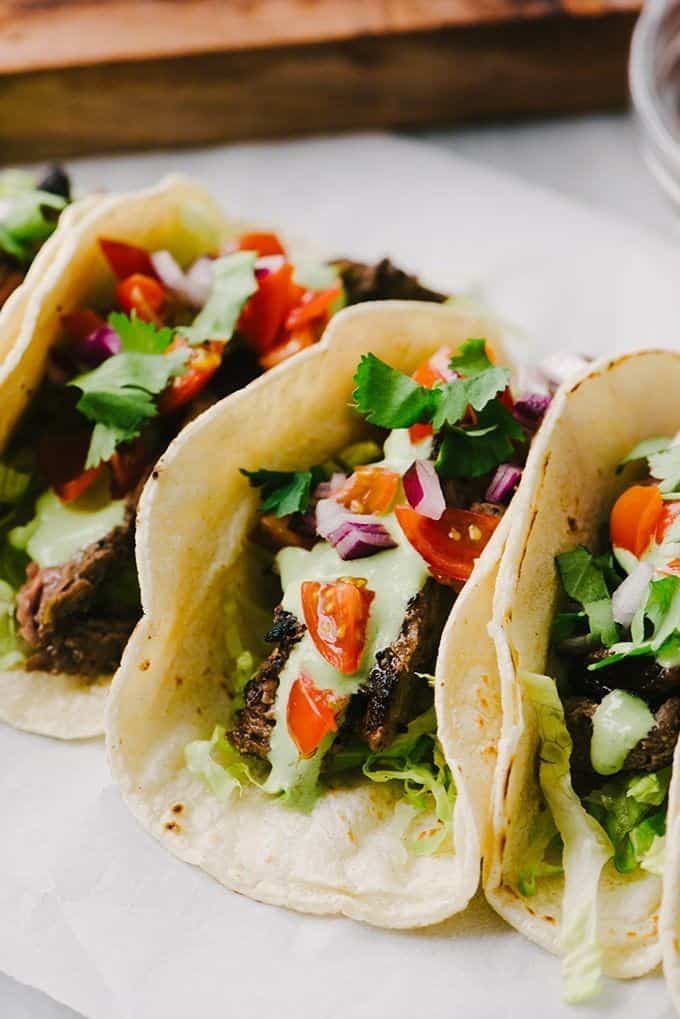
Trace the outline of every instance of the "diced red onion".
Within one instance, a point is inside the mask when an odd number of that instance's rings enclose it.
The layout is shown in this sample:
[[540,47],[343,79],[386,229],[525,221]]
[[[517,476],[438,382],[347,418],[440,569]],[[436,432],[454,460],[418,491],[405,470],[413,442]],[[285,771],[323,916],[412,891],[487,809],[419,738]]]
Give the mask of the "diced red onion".
[[536,392],[529,392],[522,396],[515,402],[514,407],[515,415],[525,421],[535,423],[540,421],[545,414],[551,402],[551,396],[549,395]]
[[485,499],[489,502],[502,504],[508,502],[512,494],[519,483],[522,473],[522,469],[516,465],[506,464],[501,464],[496,470],[492,479],[486,491]]
[[396,547],[396,543],[381,522],[375,516],[354,514],[331,498],[319,500],[316,509],[316,523],[317,533],[332,544],[342,559],[347,560],[365,557],[383,549]]
[[421,515],[434,520],[439,520],[443,514],[446,506],[439,477],[432,461],[420,459],[414,461],[403,476],[404,491],[411,507]]
[[94,330],[84,339],[75,344],[72,349],[76,360],[90,367],[96,367],[109,358],[119,353],[122,349],[120,338],[115,330],[108,324],[104,324]]
[[630,626],[642,602],[653,574],[653,567],[649,562],[640,561],[612,595],[612,607],[613,617],[616,622],[626,627]]
[[[151,261],[154,269],[163,285],[192,307],[200,308],[205,304],[209,296],[212,280],[212,267],[209,259],[199,259],[188,272],[184,272],[169,251],[161,250],[151,254]],[[203,265],[197,272],[196,267],[203,262],[208,263],[209,271]]]

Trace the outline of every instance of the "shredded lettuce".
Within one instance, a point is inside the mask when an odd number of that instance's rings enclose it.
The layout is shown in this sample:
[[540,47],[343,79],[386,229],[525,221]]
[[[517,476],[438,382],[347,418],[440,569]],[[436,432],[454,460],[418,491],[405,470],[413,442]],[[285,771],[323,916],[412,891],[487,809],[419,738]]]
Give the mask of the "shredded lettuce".
[[363,762],[362,771],[365,777],[376,783],[402,781],[404,798],[419,816],[433,810],[437,820],[436,828],[420,831],[405,838],[408,850],[416,855],[428,855],[437,852],[452,831],[453,814],[456,796],[455,783],[436,736],[437,726],[434,706],[412,721],[404,734],[396,738],[390,746],[379,752],[370,754]]
[[562,840],[549,808],[545,807],[536,812],[532,819],[529,835],[529,842],[525,854],[523,866],[518,877],[518,889],[523,896],[530,897],[537,893],[537,881],[541,878],[563,873],[561,856],[563,848]]
[[563,996],[566,1002],[575,1003],[585,1000],[599,991],[602,969],[602,952],[598,934],[598,916],[597,901],[599,881],[603,867],[612,856],[613,848],[603,828],[585,809],[572,787],[570,771],[572,744],[565,722],[564,713],[555,682],[549,677],[525,672],[519,675],[527,696],[536,711],[540,740],[540,762],[539,777],[542,790],[564,844],[563,856],[564,884],[561,943],[564,955],[562,966]]
[[7,505],[12,506],[19,502],[27,492],[31,481],[31,473],[18,470],[7,464],[0,462],[0,505]]
[[23,653],[20,639],[17,634],[14,615],[15,609],[14,590],[5,582],[0,580],[0,669],[5,670],[14,668],[22,663],[25,657]]
[[185,762],[190,773],[201,779],[221,802],[227,803],[235,792],[240,794],[245,783],[259,784],[242,755],[226,739],[224,727],[217,725],[210,740],[197,740],[190,743],[185,747]]
[[618,776],[590,793],[584,799],[586,808],[600,823],[607,833],[614,847],[614,864],[620,873],[630,873],[642,865],[652,847],[655,836],[662,837],[665,832],[666,806],[671,767],[653,773],[631,776]]

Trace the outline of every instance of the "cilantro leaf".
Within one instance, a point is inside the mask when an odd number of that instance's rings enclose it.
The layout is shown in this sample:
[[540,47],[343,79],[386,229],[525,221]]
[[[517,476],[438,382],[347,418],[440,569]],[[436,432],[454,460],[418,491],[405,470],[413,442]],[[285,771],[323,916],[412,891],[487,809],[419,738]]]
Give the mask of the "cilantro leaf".
[[484,475],[508,459],[514,452],[513,441],[521,441],[525,439],[524,431],[516,420],[499,401],[491,401],[478,415],[477,428],[471,429],[453,428],[444,432],[436,463],[436,469],[442,478],[472,478]]
[[444,385],[438,390],[441,394],[433,419],[434,430],[440,430],[444,424],[455,425],[464,417],[468,406],[480,412],[496,395],[507,387],[509,380],[509,370],[499,367],[491,367],[470,378],[456,379]]
[[7,202],[7,208],[0,216],[0,250],[23,263],[30,262],[41,245],[54,231],[60,213],[67,203],[65,198],[36,189],[31,191],[19,192],[3,200],[3,207]]
[[609,598],[609,593],[602,569],[596,563],[591,553],[581,544],[555,558],[562,585],[567,595],[574,600],[583,604]]
[[450,361],[451,369],[467,377],[480,374],[493,366],[486,352],[486,343],[485,339],[471,338],[464,342]]
[[356,406],[369,422],[387,428],[406,428],[416,423],[429,420],[436,409],[441,394],[438,388],[430,389],[420,386],[410,377],[387,364],[371,353],[362,356],[354,377],[356,388],[353,395]]
[[80,389],[82,393],[76,408],[95,425],[85,466],[89,468],[110,457],[117,445],[138,435],[144,422],[158,413],[152,397],[163,391],[172,377],[181,374],[189,353],[187,349],[179,349],[164,355],[133,353],[122,353],[108,359],[95,369],[74,379],[70,384]]
[[193,346],[208,340],[220,340],[226,342],[231,339],[242,309],[248,299],[257,289],[257,281],[254,270],[257,255],[255,252],[243,251],[221,257],[213,262],[213,278],[211,292],[207,302],[194,321],[192,326],[181,327],[179,331],[186,336]]
[[145,321],[138,317],[134,310],[130,316],[114,311],[108,317],[108,322],[120,338],[123,353],[163,354],[172,341],[174,334],[173,330],[167,327],[157,328],[153,323]]
[[618,632],[613,616],[611,599],[603,568],[583,545],[578,545],[573,549],[556,557],[556,563],[563,587],[568,596],[574,600],[581,603],[588,617],[590,632],[599,637],[605,646],[610,646],[618,641]]
[[248,479],[251,486],[261,489],[262,500],[260,509],[262,513],[274,512],[276,516],[283,517],[295,512],[304,512],[308,507],[312,489],[325,477],[323,470],[317,466],[308,470],[289,472],[274,471],[263,469],[252,471],[241,469],[241,473]]

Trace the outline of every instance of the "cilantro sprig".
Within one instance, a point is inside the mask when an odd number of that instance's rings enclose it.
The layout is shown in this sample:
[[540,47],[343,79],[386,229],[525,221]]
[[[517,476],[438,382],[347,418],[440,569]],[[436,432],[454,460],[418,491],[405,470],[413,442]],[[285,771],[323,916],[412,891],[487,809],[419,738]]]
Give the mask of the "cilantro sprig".
[[578,546],[556,557],[556,564],[563,588],[568,597],[582,605],[588,621],[590,632],[608,647],[616,643],[619,633],[613,618],[612,602],[608,585],[605,564],[592,555],[583,545]]
[[249,298],[258,288],[255,270],[257,256],[255,252],[244,251],[230,254],[215,260],[212,267],[213,275],[210,296],[191,326],[182,327],[180,331],[193,346],[208,340],[220,340],[225,342],[231,339],[242,309]]
[[253,471],[241,469],[241,473],[248,478],[250,486],[261,489],[262,500],[260,510],[263,514],[272,512],[278,517],[283,517],[295,512],[304,512],[308,507],[312,490],[327,476],[322,468],[315,466],[310,469],[292,472],[275,471],[264,469]]
[[95,369],[77,377],[69,383],[80,390],[82,394],[76,407],[94,426],[85,466],[86,470],[112,457],[117,446],[138,436],[145,422],[158,414],[154,398],[164,390],[172,378],[182,373],[189,351],[185,348],[166,351],[174,335],[171,329],[159,329],[135,316],[129,317],[113,312],[108,320],[120,337],[122,349],[120,353],[109,358]]
[[[470,339],[464,343],[450,362],[451,370],[461,374],[450,381],[428,388],[420,385],[412,378],[388,365],[371,353],[363,355],[356,373],[354,399],[357,407],[370,423],[386,428],[405,428],[417,423],[430,423],[434,430],[442,433],[436,465],[439,474],[446,478],[473,478],[486,474],[514,454],[514,443],[522,443],[526,437],[521,425],[497,398],[509,385],[509,370],[492,364],[487,356],[484,339]],[[476,421],[465,421],[470,407],[476,414]]]

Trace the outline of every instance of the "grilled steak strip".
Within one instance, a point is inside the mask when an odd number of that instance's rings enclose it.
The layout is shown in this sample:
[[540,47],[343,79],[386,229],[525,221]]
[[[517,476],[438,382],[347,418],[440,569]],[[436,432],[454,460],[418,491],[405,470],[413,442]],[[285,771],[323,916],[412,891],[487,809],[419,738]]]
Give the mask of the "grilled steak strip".
[[394,642],[377,653],[376,662],[358,695],[361,706],[361,716],[358,727],[361,736],[372,750],[376,751],[390,744],[401,724],[408,718],[414,689],[420,681],[415,673],[432,671],[434,664],[441,634],[455,597],[452,589],[429,579],[423,589],[410,600],[399,635]]
[[421,285],[417,278],[396,267],[389,259],[385,258],[375,265],[371,265],[344,259],[338,260],[335,264],[341,277],[348,304],[353,304],[376,300],[395,299],[416,300],[442,303],[447,300],[447,295],[442,294]]
[[[589,673],[585,667],[582,687],[585,693],[589,692],[589,685],[594,679],[607,692],[615,688],[621,688],[640,695],[655,708],[669,697],[680,693],[680,666],[665,669],[651,656],[641,656],[628,660],[624,660],[607,669]],[[591,664],[602,660],[609,655],[608,649],[601,648],[588,655],[585,664]]]
[[[628,754],[621,770],[625,772],[649,772],[658,770],[672,763],[675,746],[680,732],[680,696],[673,696],[664,701],[655,713],[655,725],[644,739],[640,741]],[[592,717],[599,703],[584,697],[569,697],[564,702],[566,724],[573,742],[571,769],[575,787],[580,793],[587,792],[604,779],[593,770],[590,758],[590,748],[592,732]]]
[[270,748],[271,731],[274,725],[274,706],[281,673],[294,646],[304,636],[305,628],[295,616],[278,606],[275,611],[273,624],[265,639],[277,646],[246,685],[244,693],[244,707],[236,714],[236,727],[227,735],[233,746],[242,753],[253,755],[266,759]]
[[34,651],[26,663],[26,668],[95,676],[107,672],[115,671],[127,640],[137,620],[127,614],[102,618],[97,611],[97,599],[102,587],[133,554],[134,524],[134,510],[128,506],[124,522],[102,538],[83,549],[79,555],[61,566],[42,568],[32,561],[27,568],[27,580],[17,594],[16,612],[20,635]]

